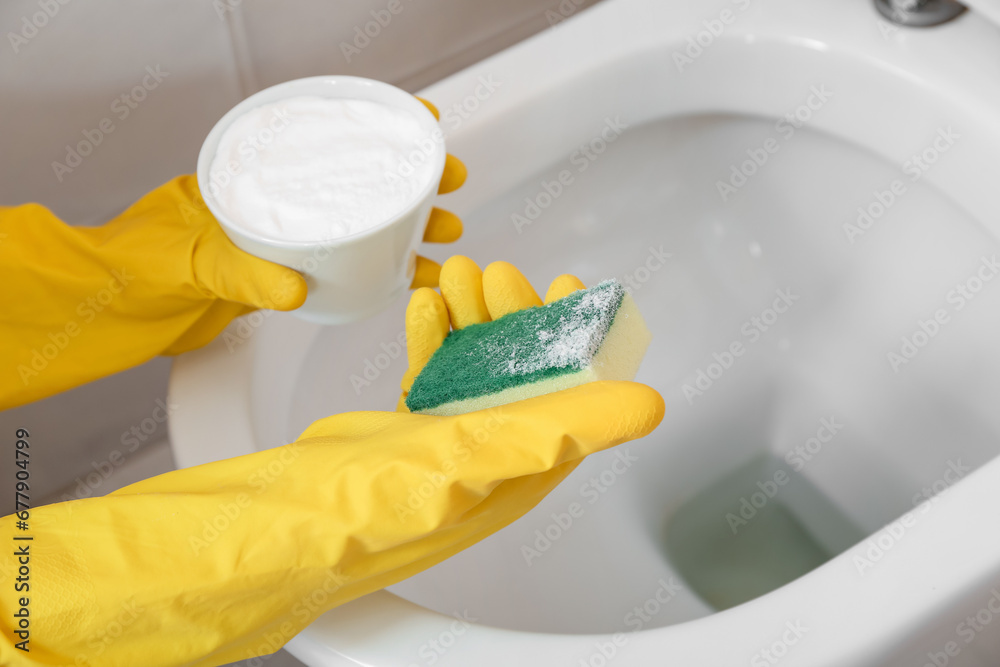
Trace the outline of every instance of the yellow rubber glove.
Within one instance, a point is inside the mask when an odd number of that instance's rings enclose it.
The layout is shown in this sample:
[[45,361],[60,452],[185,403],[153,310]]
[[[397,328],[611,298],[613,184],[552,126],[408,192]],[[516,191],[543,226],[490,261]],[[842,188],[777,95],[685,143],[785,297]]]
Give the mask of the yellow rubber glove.
[[[530,510],[588,454],[649,434],[663,418],[664,402],[653,389],[633,382],[594,383],[481,412],[449,418],[389,412],[348,413],[316,421],[292,445],[162,475],[105,496],[42,507],[0,521],[0,582],[0,665],[213,666],[272,652],[324,611],[422,571],[495,532]],[[496,263],[481,277],[470,261],[459,258],[444,265],[447,281],[445,320],[486,316],[538,298],[512,266]],[[410,337],[426,341],[427,322],[409,318],[407,324]],[[563,276],[552,287],[561,294],[580,287],[579,281]],[[23,606],[29,610],[28,628],[20,629],[17,615]],[[17,593],[10,584],[23,575],[31,588]],[[16,648],[26,637],[28,653]]]
[[202,202],[193,175],[177,178],[150,193],[112,221],[100,227],[70,227],[36,203],[0,210],[0,270],[5,280],[0,297],[0,409],[20,405],[139,364],[161,353],[174,354],[201,346],[218,334],[233,318],[257,308],[294,309],[306,299],[305,281],[295,271],[251,256],[235,248]]
[[[181,176],[154,190],[112,221],[100,227],[70,227],[45,208],[34,203],[0,210],[0,409],[18,406],[140,364],[160,354],[176,354],[200,347],[216,337],[234,318],[260,308],[291,310],[303,304],[307,286],[298,272],[246,254],[230,242],[203,202],[194,176]],[[458,239],[463,226],[455,214],[434,208],[423,240],[442,244]],[[449,154],[439,190],[442,194],[460,188],[467,174],[464,165]],[[436,286],[440,267],[432,261],[419,256],[413,287]]]

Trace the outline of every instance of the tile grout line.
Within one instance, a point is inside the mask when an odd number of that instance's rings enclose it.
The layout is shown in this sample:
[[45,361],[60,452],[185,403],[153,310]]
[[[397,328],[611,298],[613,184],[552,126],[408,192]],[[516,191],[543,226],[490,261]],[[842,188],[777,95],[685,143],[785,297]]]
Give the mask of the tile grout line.
[[224,18],[226,29],[230,44],[230,48],[236,71],[241,99],[248,97],[260,89],[254,69],[243,15],[243,5],[241,3],[231,7]]

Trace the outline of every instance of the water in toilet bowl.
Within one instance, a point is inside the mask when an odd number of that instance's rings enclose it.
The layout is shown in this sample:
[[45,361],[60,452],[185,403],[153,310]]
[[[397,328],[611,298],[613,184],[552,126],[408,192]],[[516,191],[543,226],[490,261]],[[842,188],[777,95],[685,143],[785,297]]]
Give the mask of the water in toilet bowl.
[[808,478],[800,475],[783,460],[767,455],[760,455],[721,478],[684,504],[670,517],[666,531],[668,556],[687,585],[715,610],[722,610],[735,606],[778,588],[819,566],[861,540],[866,533],[838,510]]

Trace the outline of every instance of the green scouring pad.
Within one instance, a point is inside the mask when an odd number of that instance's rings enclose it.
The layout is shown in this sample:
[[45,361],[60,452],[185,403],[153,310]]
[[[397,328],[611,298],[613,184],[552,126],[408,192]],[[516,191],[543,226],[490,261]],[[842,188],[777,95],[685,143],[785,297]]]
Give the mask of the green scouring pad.
[[450,333],[416,378],[405,402],[411,412],[435,415],[455,415],[500,405],[598,380],[632,380],[652,337],[631,297],[618,281],[608,280],[588,289],[580,290],[552,303],[511,313],[491,322],[471,325]]

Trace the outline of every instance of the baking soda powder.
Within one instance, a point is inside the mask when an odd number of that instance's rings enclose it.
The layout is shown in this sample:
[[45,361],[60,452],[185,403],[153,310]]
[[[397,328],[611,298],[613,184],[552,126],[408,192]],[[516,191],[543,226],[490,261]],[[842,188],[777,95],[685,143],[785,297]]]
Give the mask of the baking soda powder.
[[407,111],[364,100],[300,96],[256,107],[234,121],[222,136],[209,173],[211,195],[234,225],[269,239],[300,242],[322,242],[357,234],[386,222],[407,210],[424,192],[435,174],[429,147],[440,138],[439,130],[432,138],[416,116]]

